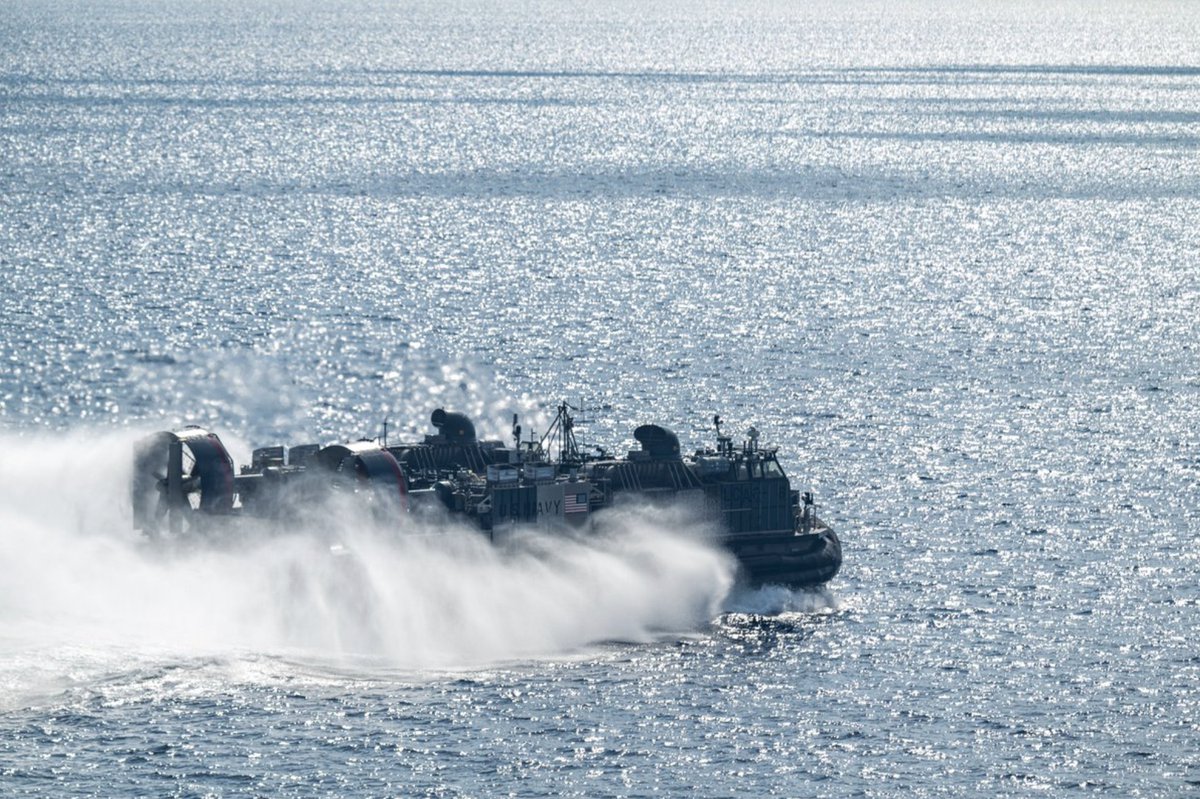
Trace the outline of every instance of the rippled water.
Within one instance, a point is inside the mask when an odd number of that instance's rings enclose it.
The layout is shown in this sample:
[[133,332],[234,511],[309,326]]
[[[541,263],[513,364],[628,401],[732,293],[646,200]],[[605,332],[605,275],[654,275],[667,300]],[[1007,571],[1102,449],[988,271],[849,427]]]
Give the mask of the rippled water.
[[[1196,647],[1200,514],[1200,227],[1200,12],[1192,4],[621,4],[285,5],[114,1],[88,5],[8,4],[0,18],[0,759],[0,794],[31,795],[1026,795],[1033,791],[1177,796],[1200,789],[1200,656]],[[708,440],[711,414],[762,430],[845,538],[846,567],[825,593],[728,592],[728,564],[679,519],[617,519],[600,542],[531,542],[501,554],[455,536],[398,543],[355,530],[315,530],[230,551],[153,555],[132,540],[124,518],[124,452],[135,431],[188,421],[211,425],[239,446],[376,434],[384,418],[415,434],[438,403],[471,411],[495,434],[518,409],[535,425],[561,396],[609,407],[587,429],[596,443],[619,444],[644,420],[673,424],[691,446]],[[350,561],[325,558],[329,537],[355,540]]]

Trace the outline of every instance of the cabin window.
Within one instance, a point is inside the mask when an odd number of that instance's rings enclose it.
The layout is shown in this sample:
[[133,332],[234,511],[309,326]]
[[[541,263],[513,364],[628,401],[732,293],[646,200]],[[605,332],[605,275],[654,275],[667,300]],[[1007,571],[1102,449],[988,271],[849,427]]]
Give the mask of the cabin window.
[[747,465],[744,461],[736,463],[735,474],[737,480],[747,480],[749,477]]
[[780,478],[784,476],[782,469],[776,461],[771,460],[764,463],[764,470],[766,478]]

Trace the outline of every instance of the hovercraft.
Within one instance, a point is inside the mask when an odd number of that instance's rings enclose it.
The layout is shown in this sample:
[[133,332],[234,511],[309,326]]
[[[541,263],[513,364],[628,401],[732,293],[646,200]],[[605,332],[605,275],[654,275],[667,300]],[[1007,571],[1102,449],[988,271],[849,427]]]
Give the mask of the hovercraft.
[[335,495],[368,504],[379,518],[399,524],[405,515],[443,510],[469,521],[484,534],[497,541],[518,525],[585,527],[592,514],[631,498],[683,504],[702,518],[718,522],[719,542],[737,558],[746,581],[811,588],[834,578],[842,563],[841,545],[836,532],[816,515],[812,493],[793,490],[773,448],[760,446],[755,428],[739,446],[722,433],[720,417],[714,417],[716,445],[684,455],[675,432],[655,424],[644,424],[633,431],[639,448],[617,457],[599,449],[585,453],[575,440],[573,408],[562,402],[545,436],[522,441],[517,416],[513,420],[513,444],[477,439],[474,424],[466,415],[439,408],[430,416],[435,432],[414,443],[389,444],[386,438],[331,445],[270,446],[253,450],[251,463],[238,468],[217,435],[195,426],[144,438],[135,445],[132,506],[134,526],[153,539],[203,535],[235,518],[258,518],[284,522],[305,518]]

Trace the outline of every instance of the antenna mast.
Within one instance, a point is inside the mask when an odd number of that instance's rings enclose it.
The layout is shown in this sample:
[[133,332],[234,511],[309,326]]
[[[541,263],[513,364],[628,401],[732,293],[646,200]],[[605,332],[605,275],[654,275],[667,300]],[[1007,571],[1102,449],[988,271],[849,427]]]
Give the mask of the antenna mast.
[[579,450],[574,431],[575,423],[570,411],[579,409],[572,407],[564,401],[558,405],[556,415],[540,442],[540,448],[547,452],[553,447],[557,445],[559,454],[559,462],[564,464],[581,463],[583,459]]

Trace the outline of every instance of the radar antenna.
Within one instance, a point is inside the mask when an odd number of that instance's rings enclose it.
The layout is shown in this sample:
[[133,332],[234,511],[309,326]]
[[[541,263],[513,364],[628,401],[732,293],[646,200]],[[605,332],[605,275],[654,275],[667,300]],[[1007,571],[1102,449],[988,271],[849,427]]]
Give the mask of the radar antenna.
[[753,426],[751,426],[747,433],[749,441],[748,450],[753,452],[758,450],[758,444],[760,435],[758,430]]
[[732,437],[722,434],[721,426],[722,422],[720,415],[714,415],[713,421],[717,434],[718,453],[727,457],[731,457],[732,453]]

